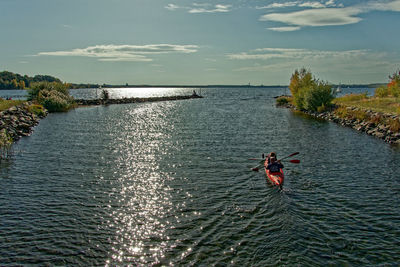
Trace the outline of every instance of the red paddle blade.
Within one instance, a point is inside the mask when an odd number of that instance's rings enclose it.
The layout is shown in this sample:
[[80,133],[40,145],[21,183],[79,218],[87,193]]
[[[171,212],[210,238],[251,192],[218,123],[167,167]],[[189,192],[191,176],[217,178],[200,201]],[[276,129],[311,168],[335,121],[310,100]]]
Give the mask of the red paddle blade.
[[295,163],[296,164],[300,163],[300,160],[294,159],[296,160],[290,160],[291,163]]
[[298,155],[299,153],[300,152],[296,152],[292,154],[291,154],[288,156],[286,157],[291,157],[295,155]]
[[254,167],[256,168],[252,168],[252,171],[257,171],[258,173],[259,169],[260,168]]

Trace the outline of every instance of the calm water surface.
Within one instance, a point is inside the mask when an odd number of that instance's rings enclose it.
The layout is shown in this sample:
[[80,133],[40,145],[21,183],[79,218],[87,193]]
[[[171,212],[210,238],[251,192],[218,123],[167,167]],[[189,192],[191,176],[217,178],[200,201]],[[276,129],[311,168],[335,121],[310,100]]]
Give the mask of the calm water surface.
[[[205,98],[181,101],[102,106],[80,108],[67,113],[51,114],[36,127],[32,136],[20,140],[14,147],[15,155],[8,161],[0,164],[0,265],[90,265],[94,266],[137,265],[239,265],[247,266],[291,265],[398,265],[400,261],[400,149],[348,128],[294,114],[290,110],[275,108],[273,96],[284,94],[284,89],[242,89],[201,89]],[[286,178],[283,190],[272,187],[267,181],[264,174],[249,171],[257,162],[247,160],[273,150],[281,157],[298,151],[301,164],[285,163]],[[178,89],[175,94],[190,93],[191,89]],[[127,96],[138,96],[128,90]]]

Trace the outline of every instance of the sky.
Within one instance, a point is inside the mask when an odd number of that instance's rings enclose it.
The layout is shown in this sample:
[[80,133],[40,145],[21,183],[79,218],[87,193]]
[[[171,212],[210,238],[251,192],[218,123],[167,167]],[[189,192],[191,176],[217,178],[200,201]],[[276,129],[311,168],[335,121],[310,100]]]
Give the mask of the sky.
[[0,69],[31,76],[38,74],[55,76],[65,82],[108,84],[191,85],[229,84],[234,85],[288,85],[292,72],[303,67],[310,70],[316,78],[335,84],[364,84],[388,81],[388,76],[400,68],[400,0],[292,0],[284,1],[262,0],[200,0],[196,1],[180,0],[0,0]]

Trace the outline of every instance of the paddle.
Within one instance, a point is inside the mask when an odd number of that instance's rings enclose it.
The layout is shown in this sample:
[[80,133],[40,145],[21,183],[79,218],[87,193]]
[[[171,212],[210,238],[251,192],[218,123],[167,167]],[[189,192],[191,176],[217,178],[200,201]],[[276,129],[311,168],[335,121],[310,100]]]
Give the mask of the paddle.
[[[294,152],[296,153],[293,153],[287,156],[280,159],[279,161],[299,154],[299,152]],[[252,171],[257,171],[258,173],[260,165],[263,164],[262,162],[261,164],[256,166],[256,167],[251,168]],[[300,160],[295,159],[293,160],[288,161],[295,164],[299,164],[300,162]],[[250,160],[264,160],[264,157],[261,159],[253,158],[247,159]],[[264,154],[262,155],[264,156]]]
[[[301,152],[297,152],[293,153],[287,156],[280,159],[281,160],[294,156],[299,154]],[[264,158],[260,159],[261,158],[250,158],[247,160],[264,160]]]
[[295,155],[298,155],[299,153],[300,152],[297,152],[293,153],[287,156],[280,159],[281,160],[291,157]]

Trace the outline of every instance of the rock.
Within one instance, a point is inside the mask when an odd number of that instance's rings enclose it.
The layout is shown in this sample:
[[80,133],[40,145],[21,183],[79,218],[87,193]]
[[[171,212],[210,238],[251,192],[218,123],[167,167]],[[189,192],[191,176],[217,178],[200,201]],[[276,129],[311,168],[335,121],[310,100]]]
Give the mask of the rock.
[[[20,106],[16,106],[12,107],[7,110],[0,113],[0,127],[1,131],[6,131],[11,137],[16,142],[20,137],[24,136],[28,136],[32,133],[32,128],[39,122],[40,118],[36,115],[28,111],[29,104],[24,103]],[[47,110],[44,115],[47,115]]]

